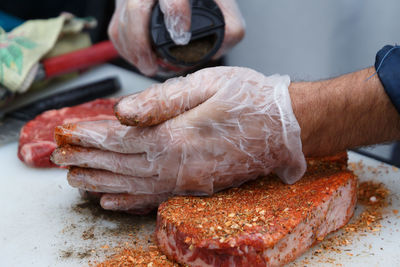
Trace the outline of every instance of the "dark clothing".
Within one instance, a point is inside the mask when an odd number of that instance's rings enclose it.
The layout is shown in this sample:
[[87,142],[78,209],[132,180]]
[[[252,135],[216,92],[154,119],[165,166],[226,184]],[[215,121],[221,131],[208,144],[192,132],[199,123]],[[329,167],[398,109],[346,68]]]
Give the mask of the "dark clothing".
[[377,53],[376,58],[375,64],[375,68],[378,74],[380,80],[385,90],[391,101],[400,114],[400,46],[396,46],[386,45]]

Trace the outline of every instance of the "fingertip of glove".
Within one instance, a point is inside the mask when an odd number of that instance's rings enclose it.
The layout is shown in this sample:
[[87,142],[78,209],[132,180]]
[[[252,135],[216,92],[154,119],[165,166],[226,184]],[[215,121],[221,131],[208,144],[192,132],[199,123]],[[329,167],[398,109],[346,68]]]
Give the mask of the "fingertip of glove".
[[83,186],[83,182],[82,182],[80,169],[76,167],[70,167],[67,176],[67,180],[70,186],[77,188],[81,188],[81,190]]
[[60,166],[67,166],[66,162],[70,157],[73,154],[77,152],[85,152],[86,150],[87,149],[77,146],[72,146],[68,144],[57,147],[54,151],[53,151],[50,157],[50,160],[54,163]]
[[145,114],[141,114],[140,112],[136,112],[137,107],[134,102],[137,95],[132,96],[128,96],[120,100],[114,107],[114,111],[115,115],[121,124],[129,126],[145,127],[154,125],[158,123],[158,121],[151,113]]
[[120,123],[127,126],[144,127],[152,126],[158,124],[158,122],[153,116],[149,115],[145,118],[141,118],[139,115],[135,114],[127,115],[123,115],[116,111],[115,114]]
[[121,124],[129,126],[139,126],[140,122],[138,119],[138,115],[136,114],[130,114],[132,113],[126,111],[126,108],[129,108],[125,102],[130,97],[128,96],[121,99],[115,104],[114,109],[114,113],[117,118]]
[[65,125],[57,126],[55,127],[54,136],[55,141],[58,147],[59,146],[67,145],[72,137],[72,136],[71,132],[75,130],[76,129],[76,125],[74,124],[63,124]]
[[146,76],[151,77],[155,76],[156,75],[158,71],[158,67],[156,59],[154,59],[150,66],[142,67],[138,65],[139,70]]
[[191,32],[187,32],[183,31],[185,32],[173,32],[175,33],[170,32],[171,37],[173,40],[175,44],[180,45],[187,45],[189,42],[191,38]]
[[59,165],[60,159],[60,148],[56,148],[52,153],[50,156],[50,161],[57,165]]
[[110,210],[114,210],[118,207],[117,206],[114,200],[106,194],[102,196],[100,200],[100,204],[103,209]]

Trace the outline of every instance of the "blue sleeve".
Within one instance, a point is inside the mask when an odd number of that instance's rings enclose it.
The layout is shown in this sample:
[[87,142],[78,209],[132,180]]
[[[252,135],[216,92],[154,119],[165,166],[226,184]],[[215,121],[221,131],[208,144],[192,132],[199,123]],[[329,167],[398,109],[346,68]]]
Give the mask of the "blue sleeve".
[[400,46],[396,46],[386,45],[382,49],[378,51],[376,55],[375,68],[382,84],[385,90],[391,101],[400,114]]

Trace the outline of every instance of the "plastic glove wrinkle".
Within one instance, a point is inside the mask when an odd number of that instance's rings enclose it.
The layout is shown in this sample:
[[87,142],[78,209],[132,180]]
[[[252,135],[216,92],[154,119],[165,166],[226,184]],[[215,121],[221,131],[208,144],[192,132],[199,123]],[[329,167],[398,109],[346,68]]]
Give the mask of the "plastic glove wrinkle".
[[[140,194],[183,194],[208,195],[228,187],[237,186],[245,182],[267,174],[275,170],[283,181],[292,183],[301,177],[305,169],[305,160],[301,150],[300,129],[292,110],[288,88],[290,81],[288,76],[273,75],[268,77],[247,68],[229,67],[219,67],[199,71],[186,77],[175,79],[164,84],[156,85],[138,95],[121,100],[115,109],[121,114],[128,103],[136,108],[129,109],[135,114],[124,113],[132,118],[143,118],[152,117],[151,122],[158,125],[143,127],[127,127],[111,121],[85,125],[80,124],[68,133],[74,137],[76,131],[89,126],[97,130],[97,134],[89,137],[90,141],[86,145],[121,153],[132,154],[143,153],[144,157],[154,169],[151,170],[152,177],[138,177],[98,170],[80,170],[87,176],[97,176],[98,180],[91,178],[72,185],[86,189],[94,186],[98,192]],[[113,166],[111,170],[132,168],[130,174],[138,174],[142,167],[127,161],[115,159],[118,163],[110,161]],[[78,139],[85,139],[85,134],[81,134]],[[111,185],[114,178],[117,187]],[[106,186],[101,188],[102,180]]]

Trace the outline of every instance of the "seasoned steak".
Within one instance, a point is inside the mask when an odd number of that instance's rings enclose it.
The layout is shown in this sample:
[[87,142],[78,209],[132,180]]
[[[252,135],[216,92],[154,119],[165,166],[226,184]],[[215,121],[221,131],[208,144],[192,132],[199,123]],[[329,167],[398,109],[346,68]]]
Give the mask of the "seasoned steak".
[[116,99],[98,99],[93,101],[72,107],[63,108],[58,110],[49,110],[39,115],[34,119],[30,121],[21,129],[19,141],[18,154],[19,159],[32,167],[58,167],[50,161],[50,155],[57,146],[54,140],[54,128],[59,125],[81,121],[107,120],[116,119],[113,112],[113,108],[116,102]]
[[168,257],[181,263],[193,266],[281,266],[297,258],[316,242],[320,241],[329,233],[338,229],[346,224],[352,216],[356,202],[356,194],[357,180],[353,173],[346,169],[347,158],[342,155],[327,159],[319,160],[314,159],[308,160],[308,170],[302,179],[293,185],[284,184],[273,174],[248,183],[239,188],[235,188],[218,193],[210,197],[174,197],[160,205],[158,211],[156,236],[159,247]]

